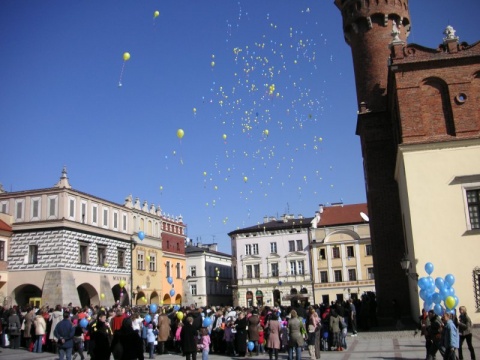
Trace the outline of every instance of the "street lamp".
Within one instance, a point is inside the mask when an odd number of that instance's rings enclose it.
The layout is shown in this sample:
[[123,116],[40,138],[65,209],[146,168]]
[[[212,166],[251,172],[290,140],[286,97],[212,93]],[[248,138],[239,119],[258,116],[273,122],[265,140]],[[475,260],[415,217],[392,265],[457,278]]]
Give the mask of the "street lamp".
[[411,273],[410,270],[411,261],[409,259],[405,254],[404,256],[400,262],[401,268],[405,271],[405,275],[411,278],[416,281],[418,281],[418,279],[419,275],[416,273],[415,272]]

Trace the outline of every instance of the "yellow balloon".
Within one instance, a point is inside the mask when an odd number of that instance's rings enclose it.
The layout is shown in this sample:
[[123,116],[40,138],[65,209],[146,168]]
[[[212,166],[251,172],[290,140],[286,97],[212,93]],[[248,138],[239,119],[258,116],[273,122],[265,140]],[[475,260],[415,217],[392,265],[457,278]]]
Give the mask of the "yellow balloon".
[[177,132],[177,137],[180,139],[182,139],[184,135],[184,130],[182,129],[178,129]]
[[212,68],[213,67],[215,66],[215,62],[213,60],[211,63]]
[[179,311],[176,313],[177,319],[182,320],[184,316],[183,312]]
[[226,140],[227,139],[227,135],[225,134],[222,135],[223,140]]
[[122,279],[121,281],[120,279],[119,285],[122,289],[126,284],[126,281]]
[[123,57],[124,61],[128,61],[130,58],[131,57],[129,53],[127,52],[126,51],[123,55]]
[[159,11],[155,11],[154,14],[154,18],[158,17],[160,14],[160,12]]
[[100,296],[101,299],[104,299],[105,298],[105,294],[103,293],[101,293]]
[[150,256],[148,256],[146,257],[147,261],[150,261]]
[[245,183],[246,181],[247,183],[248,179],[245,175],[243,179]]
[[206,176],[207,174],[208,173],[204,171],[203,174],[203,176]]
[[454,308],[456,304],[455,298],[452,296],[448,296],[445,300],[445,304],[446,308],[450,310]]
[[108,263],[104,263],[104,267],[108,267],[110,265]]
[[267,129],[266,130],[265,128],[264,133],[267,137],[269,134],[269,130]]

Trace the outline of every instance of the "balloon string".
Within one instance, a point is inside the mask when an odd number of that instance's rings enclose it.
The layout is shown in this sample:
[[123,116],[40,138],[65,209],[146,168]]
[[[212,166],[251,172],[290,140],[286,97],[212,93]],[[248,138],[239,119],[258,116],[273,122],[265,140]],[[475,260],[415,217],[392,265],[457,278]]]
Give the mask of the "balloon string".
[[122,67],[119,80],[119,86],[122,86],[122,79],[124,71],[125,65],[126,62],[124,61],[122,65]]

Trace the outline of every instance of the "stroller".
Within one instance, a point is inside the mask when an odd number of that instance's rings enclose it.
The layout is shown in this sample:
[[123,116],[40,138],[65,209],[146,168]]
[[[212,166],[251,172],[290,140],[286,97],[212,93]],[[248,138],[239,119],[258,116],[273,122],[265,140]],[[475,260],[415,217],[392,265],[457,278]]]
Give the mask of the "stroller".
[[328,331],[324,331],[321,335],[321,342],[320,346],[322,351],[329,351],[329,344],[328,339],[329,341],[329,335]]

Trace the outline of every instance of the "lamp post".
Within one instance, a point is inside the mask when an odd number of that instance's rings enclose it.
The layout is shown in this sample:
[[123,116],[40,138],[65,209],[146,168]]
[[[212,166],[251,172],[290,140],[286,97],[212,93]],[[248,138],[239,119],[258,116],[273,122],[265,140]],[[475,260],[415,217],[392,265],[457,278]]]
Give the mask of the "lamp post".
[[401,268],[405,271],[405,275],[411,278],[416,281],[418,281],[418,279],[419,275],[415,272],[410,272],[410,268],[411,262],[409,258],[405,255],[404,256],[400,262]]

